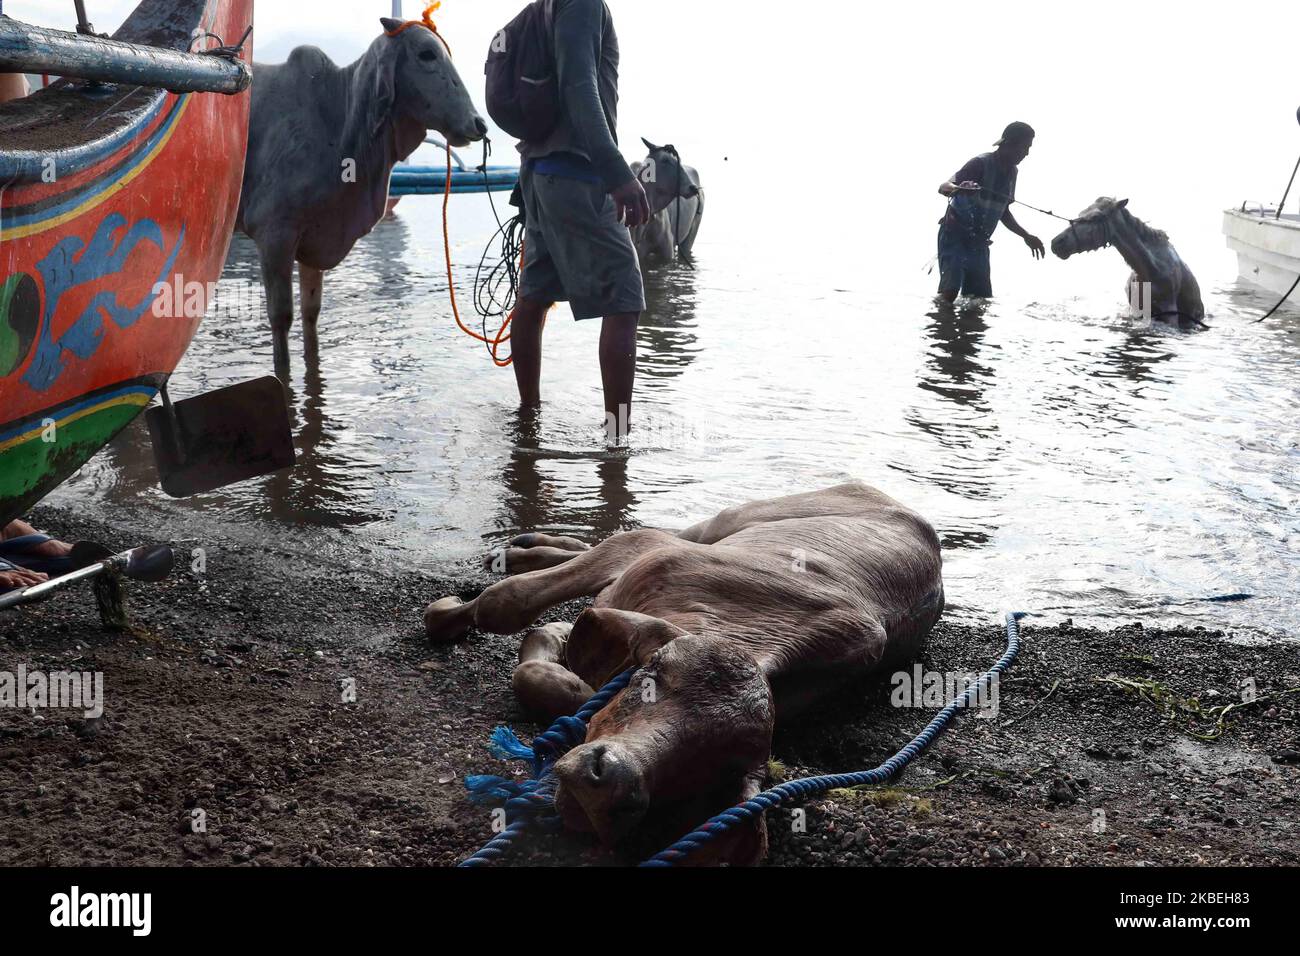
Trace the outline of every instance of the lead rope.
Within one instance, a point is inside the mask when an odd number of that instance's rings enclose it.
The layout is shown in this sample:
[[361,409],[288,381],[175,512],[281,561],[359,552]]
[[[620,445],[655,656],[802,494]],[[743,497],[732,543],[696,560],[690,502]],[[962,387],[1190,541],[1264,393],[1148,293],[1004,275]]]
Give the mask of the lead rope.
[[[462,862],[461,867],[483,867],[501,860],[530,828],[541,827],[555,830],[560,824],[554,808],[555,787],[553,765],[567,752],[585,741],[589,720],[629,684],[637,669],[630,667],[607,684],[572,717],[562,717],[534,741],[532,749],[525,746],[505,727],[496,728],[489,743],[489,751],[504,759],[521,759],[533,761],[534,777],[520,782],[496,776],[471,776],[464,782],[475,802],[505,801],[506,827],[477,852]],[[658,854],[642,863],[642,867],[670,867],[686,859],[691,853],[734,827],[781,805],[802,802],[830,790],[883,783],[899,773],[924,751],[946,730],[951,721],[1013,663],[1021,648],[1018,623],[1024,612],[1005,613],[1007,648],[997,662],[958,698],[948,704],[909,744],[879,767],[853,773],[816,776],[783,783],[715,816]]]
[[494,337],[490,339],[486,334],[481,334],[468,327],[462,320],[458,308],[452,269],[448,217],[450,197],[452,192],[452,151],[449,143],[446,147],[447,164],[442,216],[445,258],[447,271],[449,297],[455,322],[461,331],[472,338],[487,345],[493,362],[498,367],[504,368],[512,364],[512,357],[501,358],[498,353],[501,345],[510,338],[508,331],[513,315],[511,311]]
[[[463,333],[486,344],[493,362],[498,367],[509,367],[512,363],[512,357],[500,358],[499,351],[501,345],[509,339],[508,328],[513,317],[513,311],[508,315],[494,337],[488,338],[485,326],[484,335],[474,331],[462,321],[457,303],[454,278],[452,266],[448,218],[450,197],[452,192],[452,148],[449,141],[446,145],[446,174],[442,215],[445,260],[448,280],[449,299],[456,324]],[[443,45],[450,59],[452,54],[448,43],[438,30],[431,15],[441,7],[441,0],[437,0],[425,7],[420,20],[408,20],[393,30],[385,31],[386,36],[395,37],[414,26],[421,26],[429,30]]]
[[717,815],[658,854],[642,863],[641,867],[670,867],[682,861],[693,852],[736,826],[784,804],[802,802],[831,790],[881,784],[895,776],[926,750],[947,728],[959,710],[969,707],[978,694],[987,688],[991,681],[1010,667],[1021,649],[1017,620],[1024,616],[1024,612],[1006,612],[1007,648],[997,662],[974,684],[970,685],[962,696],[949,703],[913,740],[887,761],[874,769],[852,773],[823,775],[783,783]]
[[523,834],[533,828],[558,828],[559,822],[554,805],[555,783],[553,772],[554,764],[569,751],[585,741],[590,720],[627,686],[637,669],[629,668],[610,681],[573,715],[559,717],[547,731],[535,738],[531,748],[525,746],[507,727],[497,727],[489,743],[490,752],[503,759],[531,760],[533,764],[533,777],[524,781],[515,781],[497,776],[477,775],[465,778],[465,786],[470,792],[470,799],[478,803],[503,802],[507,826],[482,848],[458,865],[471,868],[490,865],[505,856]]
[[1298,275],[1296,280],[1290,288],[1274,306],[1263,316],[1259,319],[1254,321],[1256,325],[1273,315],[1289,299],[1291,295],[1300,285],[1300,275]]

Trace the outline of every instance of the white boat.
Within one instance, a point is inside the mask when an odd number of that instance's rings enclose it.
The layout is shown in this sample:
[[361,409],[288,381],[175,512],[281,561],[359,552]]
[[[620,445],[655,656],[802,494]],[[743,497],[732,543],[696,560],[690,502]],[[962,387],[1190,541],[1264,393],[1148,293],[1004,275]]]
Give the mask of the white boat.
[[[1224,211],[1223,229],[1227,244],[1237,255],[1239,273],[1242,279],[1280,296],[1292,289],[1300,273],[1300,215],[1284,214],[1278,218],[1275,206],[1244,205]],[[1300,287],[1296,287],[1289,298],[1292,303],[1300,304]]]
[[[1300,170],[1300,160],[1297,160],[1282,199],[1277,206],[1246,202],[1241,207],[1224,210],[1223,229],[1228,247],[1237,254],[1239,275],[1244,280],[1282,297],[1284,301],[1300,304],[1300,215],[1282,213]],[[1300,123],[1300,109],[1296,109],[1296,120]]]

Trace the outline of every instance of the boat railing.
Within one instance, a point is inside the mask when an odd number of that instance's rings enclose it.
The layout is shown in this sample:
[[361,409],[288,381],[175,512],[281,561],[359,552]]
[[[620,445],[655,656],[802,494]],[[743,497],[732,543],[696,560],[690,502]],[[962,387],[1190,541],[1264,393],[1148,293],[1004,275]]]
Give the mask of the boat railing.
[[1244,214],[1251,215],[1255,215],[1261,217],[1274,217],[1279,210],[1275,204],[1260,201],[1250,200],[1244,200],[1241,205],[1239,211]]

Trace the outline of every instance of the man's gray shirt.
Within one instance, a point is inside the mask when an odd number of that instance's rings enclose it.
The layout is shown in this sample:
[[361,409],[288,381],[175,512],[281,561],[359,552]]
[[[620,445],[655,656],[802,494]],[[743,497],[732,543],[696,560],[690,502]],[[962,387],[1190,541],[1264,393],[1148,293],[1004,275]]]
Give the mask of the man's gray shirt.
[[575,154],[588,160],[608,190],[612,190],[632,180],[634,175],[619,151],[617,140],[617,119],[619,48],[611,14],[604,0],[549,0],[548,6],[553,20],[553,33],[560,104],[560,121],[544,142],[521,142],[518,147],[524,162],[560,153]]

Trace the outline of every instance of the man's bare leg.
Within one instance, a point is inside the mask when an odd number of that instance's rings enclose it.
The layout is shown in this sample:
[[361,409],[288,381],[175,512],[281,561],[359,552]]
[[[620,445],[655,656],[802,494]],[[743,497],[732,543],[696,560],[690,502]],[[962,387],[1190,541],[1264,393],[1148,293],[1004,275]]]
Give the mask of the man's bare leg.
[[612,440],[625,438],[629,426],[636,362],[636,337],[639,313],[624,313],[604,317],[601,331],[599,352],[608,436]]
[[0,73],[0,103],[25,97],[30,93],[25,76],[21,74]]
[[517,301],[510,327],[510,347],[521,406],[532,407],[540,404],[540,380],[542,337],[547,314],[552,304],[520,297]]
[[[33,546],[28,550],[32,556],[44,558],[55,558],[64,557],[70,554],[73,546],[64,542],[52,538],[50,540],[38,545]],[[0,530],[0,540],[6,541],[16,538],[39,534],[31,525],[20,519],[15,519]]]
[[[48,575],[18,566],[11,569],[0,570],[0,593],[37,584],[48,580]],[[52,539],[28,549],[28,554],[34,557],[49,558],[57,558],[66,556],[72,551],[70,544]],[[6,541],[39,533],[31,525],[24,521],[16,519],[0,529],[0,540]]]

